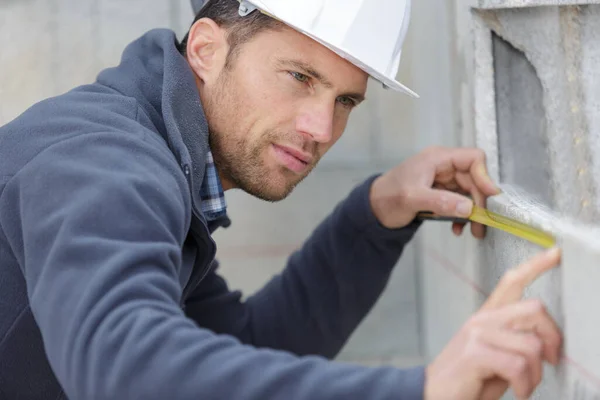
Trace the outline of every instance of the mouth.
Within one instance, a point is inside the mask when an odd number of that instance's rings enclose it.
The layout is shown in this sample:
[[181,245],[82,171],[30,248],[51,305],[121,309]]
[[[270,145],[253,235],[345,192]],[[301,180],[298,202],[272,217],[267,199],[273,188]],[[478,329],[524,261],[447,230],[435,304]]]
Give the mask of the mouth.
[[272,145],[276,157],[279,162],[286,167],[292,171],[299,174],[305,171],[313,161],[313,156],[308,153],[302,151],[291,147],[273,144]]

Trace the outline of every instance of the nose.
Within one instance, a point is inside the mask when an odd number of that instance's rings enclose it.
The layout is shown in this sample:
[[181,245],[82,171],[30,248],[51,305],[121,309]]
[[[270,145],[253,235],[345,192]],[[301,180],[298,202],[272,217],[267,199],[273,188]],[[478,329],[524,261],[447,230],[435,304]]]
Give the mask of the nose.
[[327,143],[332,140],[333,132],[334,107],[320,103],[321,104],[313,104],[310,106],[303,109],[301,113],[297,116],[296,123],[296,131],[310,137],[314,141],[318,143]]

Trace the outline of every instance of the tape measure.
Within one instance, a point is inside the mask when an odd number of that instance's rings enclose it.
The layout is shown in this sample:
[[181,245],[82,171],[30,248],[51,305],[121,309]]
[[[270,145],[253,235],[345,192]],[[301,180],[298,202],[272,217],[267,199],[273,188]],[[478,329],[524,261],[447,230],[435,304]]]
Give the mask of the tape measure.
[[447,221],[461,223],[466,223],[470,221],[475,222],[494,228],[498,229],[536,244],[545,248],[551,248],[555,245],[556,241],[554,237],[548,233],[544,231],[494,212],[478,206],[474,205],[472,213],[468,219],[448,217],[442,217],[430,212],[421,212],[417,214],[417,219],[424,220]]

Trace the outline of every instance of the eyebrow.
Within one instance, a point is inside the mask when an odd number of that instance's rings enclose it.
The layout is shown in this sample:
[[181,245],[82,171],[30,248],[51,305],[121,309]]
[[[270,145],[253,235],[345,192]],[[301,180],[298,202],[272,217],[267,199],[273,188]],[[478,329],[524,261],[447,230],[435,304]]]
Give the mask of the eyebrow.
[[[278,59],[278,63],[281,65],[287,65],[299,70],[306,75],[310,76],[317,80],[326,87],[331,88],[333,87],[333,84],[322,74],[306,63],[298,60],[288,59]],[[349,92],[351,93],[342,94],[342,96],[347,96],[355,99],[359,104],[365,100],[365,96],[361,93],[357,92]]]

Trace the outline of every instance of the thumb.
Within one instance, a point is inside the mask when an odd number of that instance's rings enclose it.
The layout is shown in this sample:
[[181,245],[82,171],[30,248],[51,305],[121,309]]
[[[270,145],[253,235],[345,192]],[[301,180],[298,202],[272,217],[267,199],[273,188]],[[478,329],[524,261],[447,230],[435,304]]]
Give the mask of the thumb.
[[415,204],[409,205],[419,211],[429,211],[441,216],[452,217],[467,218],[471,215],[473,207],[473,201],[467,197],[450,191],[439,189],[428,188],[424,189],[420,189],[412,197]]

